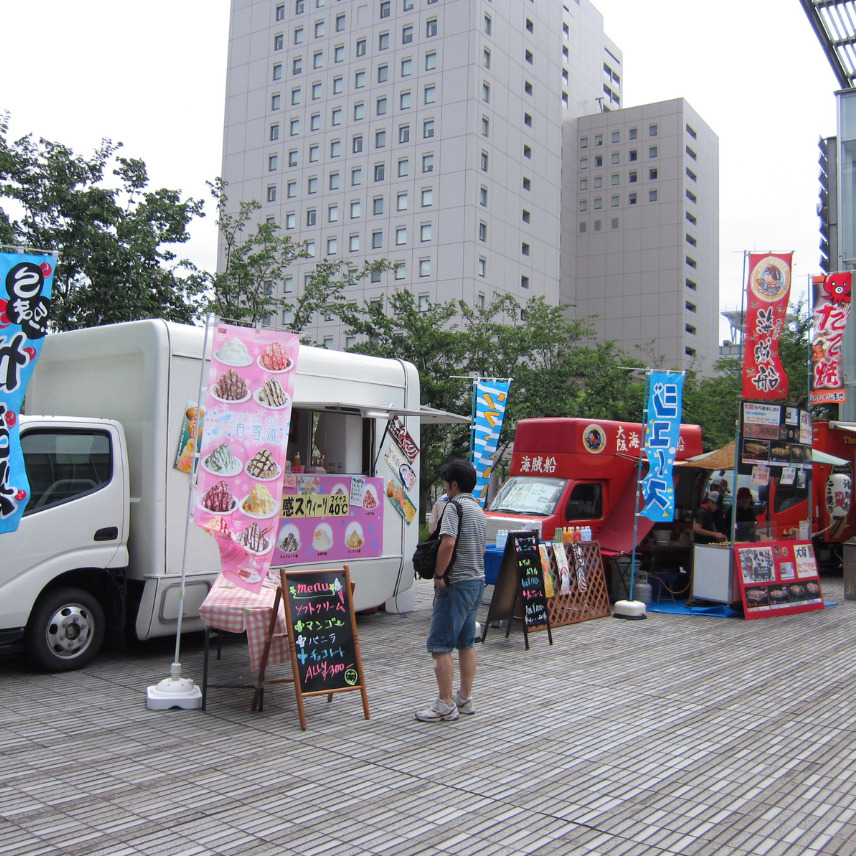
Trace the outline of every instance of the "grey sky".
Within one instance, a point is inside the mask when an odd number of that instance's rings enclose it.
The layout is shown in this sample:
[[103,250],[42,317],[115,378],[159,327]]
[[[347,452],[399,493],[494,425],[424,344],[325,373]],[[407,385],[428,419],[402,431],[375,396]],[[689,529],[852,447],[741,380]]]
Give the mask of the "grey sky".
[[[834,134],[834,77],[797,0],[720,0],[715,4],[681,0],[594,0],[605,19],[605,30],[624,52],[624,105],[630,106],[683,96],[701,114],[720,139],[720,279],[722,308],[740,308],[743,250],[794,251],[794,294],[804,291],[808,275],[818,272],[817,137]],[[205,183],[220,173],[229,0],[151,0],[141,5],[112,0],[31,0],[4,5],[3,20],[7,36],[0,57],[0,110],[11,110],[13,138],[31,132],[88,154],[105,137],[125,143],[124,153],[146,161],[153,185],[182,189],[187,194],[208,199]],[[185,254],[209,270],[215,266],[216,237],[210,216],[196,226]]]

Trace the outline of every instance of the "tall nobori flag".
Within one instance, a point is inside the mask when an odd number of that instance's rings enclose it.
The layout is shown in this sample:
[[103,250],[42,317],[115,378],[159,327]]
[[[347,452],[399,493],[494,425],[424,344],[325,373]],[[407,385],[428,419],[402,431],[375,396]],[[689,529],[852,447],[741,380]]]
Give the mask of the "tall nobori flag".
[[680,439],[680,428],[682,408],[682,392],[684,376],[676,373],[654,372],[650,377],[644,450],[648,461],[648,473],[642,483],[642,495],[644,506],[639,515],[656,522],[672,521],[674,517],[675,501],[672,471]]
[[474,389],[475,401],[475,415],[473,449],[473,464],[476,470],[477,479],[474,494],[482,506],[485,504],[488,484],[494,463],[501,428],[505,412],[510,380],[498,380],[488,381],[478,380]]
[[49,255],[37,255],[13,253],[0,253],[0,533],[16,531],[30,496],[30,490],[21,449],[18,419],[27,386],[40,352],[42,341],[46,334],[53,277],[53,258]]
[[745,321],[742,396],[751,400],[784,398],[788,393],[788,379],[779,356],[779,338],[785,325],[791,282],[792,253],[780,254],[749,254],[750,275],[747,284],[747,309]]
[[809,405],[816,405],[826,403],[846,403],[846,392],[842,367],[842,345],[852,299],[852,272],[848,271],[812,277],[813,298]]

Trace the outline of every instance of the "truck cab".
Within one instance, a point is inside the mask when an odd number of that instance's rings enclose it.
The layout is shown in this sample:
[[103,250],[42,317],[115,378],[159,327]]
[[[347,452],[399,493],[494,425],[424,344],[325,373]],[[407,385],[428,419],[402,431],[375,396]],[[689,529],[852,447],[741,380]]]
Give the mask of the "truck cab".
[[[628,542],[633,536],[637,478],[644,426],[638,423],[570,418],[521,419],[516,429],[509,477],[502,485],[488,508],[488,540],[494,538],[498,530],[535,529],[545,541],[552,539],[557,528],[589,526],[594,540],[605,541],[604,546],[622,552],[633,547]],[[691,526],[691,514],[697,504],[701,475],[694,467],[675,468],[676,504],[679,508],[678,523]],[[702,452],[700,426],[682,425],[677,460],[684,460]],[[651,521],[641,518],[636,536],[640,541],[652,527]]]

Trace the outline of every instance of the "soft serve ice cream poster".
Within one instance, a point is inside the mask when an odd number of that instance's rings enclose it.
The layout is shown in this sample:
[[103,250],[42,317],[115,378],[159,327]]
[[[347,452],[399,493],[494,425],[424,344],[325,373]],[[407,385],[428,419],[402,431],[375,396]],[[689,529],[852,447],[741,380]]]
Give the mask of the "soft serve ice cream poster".
[[195,521],[217,536],[224,576],[241,587],[259,591],[270,567],[279,521],[299,338],[295,335],[219,324],[214,333],[195,501]]

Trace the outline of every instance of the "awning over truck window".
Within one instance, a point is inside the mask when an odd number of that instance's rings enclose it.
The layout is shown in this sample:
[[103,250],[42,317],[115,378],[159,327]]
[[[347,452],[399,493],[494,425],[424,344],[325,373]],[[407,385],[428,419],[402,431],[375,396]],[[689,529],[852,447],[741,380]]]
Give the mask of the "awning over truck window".
[[382,418],[387,419],[393,416],[418,416],[422,422],[437,424],[469,424],[471,420],[470,416],[463,416],[423,405],[418,409],[410,409],[391,405],[387,407],[379,406],[372,406],[358,407],[353,405],[326,401],[321,402],[294,401],[294,407],[299,409],[326,412],[337,412],[358,414],[365,418]]
[[597,536],[601,549],[617,553],[630,553],[641,541],[653,527],[654,523],[647,518],[639,517],[636,527],[636,540],[634,545],[634,518],[637,483],[634,477],[626,485],[611,513],[609,518],[600,529]]

